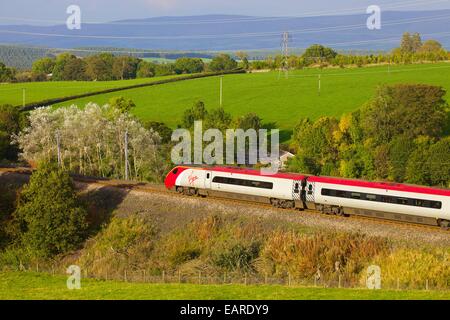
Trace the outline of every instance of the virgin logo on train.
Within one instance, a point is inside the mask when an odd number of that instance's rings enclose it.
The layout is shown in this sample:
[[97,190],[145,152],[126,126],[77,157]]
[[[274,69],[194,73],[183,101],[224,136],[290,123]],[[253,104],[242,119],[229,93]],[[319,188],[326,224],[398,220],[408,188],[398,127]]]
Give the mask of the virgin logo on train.
[[188,181],[190,185],[191,184],[192,185],[198,178],[199,177],[195,175],[194,176],[192,172],[188,177]]

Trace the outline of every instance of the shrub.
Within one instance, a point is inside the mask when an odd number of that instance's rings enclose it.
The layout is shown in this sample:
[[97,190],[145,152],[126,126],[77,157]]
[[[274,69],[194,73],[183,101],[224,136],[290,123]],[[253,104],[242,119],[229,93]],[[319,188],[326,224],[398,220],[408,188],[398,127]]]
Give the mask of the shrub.
[[248,245],[237,244],[228,249],[223,252],[218,254],[213,260],[215,265],[225,270],[230,271],[239,271],[250,272],[254,271],[253,261],[257,258],[259,254],[260,244],[257,242],[253,242]]
[[450,283],[450,251],[443,249],[423,250],[425,249],[411,249],[401,248],[388,255],[379,256],[374,260],[374,264],[379,265],[381,270],[382,287],[395,288],[398,282],[402,287],[425,289],[427,279],[429,282],[429,286],[434,288],[447,289]]
[[78,205],[78,200],[72,180],[67,172],[48,164],[41,164],[31,177],[29,182],[20,193],[17,208],[13,215],[13,223],[16,227],[16,235],[23,246],[29,248],[37,257],[49,257],[75,249],[83,240],[87,226],[85,221],[86,211]]
[[121,277],[126,269],[133,269],[139,266],[141,267],[146,264],[154,247],[154,239],[156,231],[152,224],[137,214],[134,214],[129,217],[125,218],[116,217],[112,218],[110,223],[95,237],[87,244],[77,262],[80,266],[91,274],[98,276],[104,276],[106,273],[111,276],[117,276]]

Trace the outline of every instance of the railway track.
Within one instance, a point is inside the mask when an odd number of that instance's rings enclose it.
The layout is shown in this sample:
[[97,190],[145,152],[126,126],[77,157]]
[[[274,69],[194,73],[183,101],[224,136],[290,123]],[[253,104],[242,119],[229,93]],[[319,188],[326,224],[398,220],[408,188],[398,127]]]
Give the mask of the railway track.
[[[438,226],[423,225],[414,223],[402,222],[391,220],[354,215],[347,217],[338,216],[329,214],[325,214],[315,210],[308,209],[301,211],[294,209],[286,209],[276,208],[269,204],[255,202],[244,200],[225,198],[213,196],[209,196],[208,198],[220,202],[229,204],[231,203],[239,205],[245,204],[254,207],[258,207],[268,209],[280,210],[285,212],[320,215],[325,216],[330,219],[338,219],[336,220],[346,219],[356,221],[363,221],[370,222],[382,225],[391,226],[413,230],[431,231],[450,235],[449,231],[444,230]],[[184,198],[191,197],[180,194],[174,191],[167,190],[163,184],[157,184],[134,182],[94,177],[84,176],[74,174],[72,177],[74,181],[81,183],[86,183],[93,186],[104,187],[111,187],[143,192],[148,193],[160,193],[176,197]],[[14,173],[18,174],[31,175],[33,169],[21,167],[14,168],[0,168],[0,173]]]

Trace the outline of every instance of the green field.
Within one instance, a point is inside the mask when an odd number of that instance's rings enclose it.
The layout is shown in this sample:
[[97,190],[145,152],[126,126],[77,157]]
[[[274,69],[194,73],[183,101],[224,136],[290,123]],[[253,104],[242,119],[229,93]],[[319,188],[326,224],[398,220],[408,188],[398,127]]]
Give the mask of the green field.
[[23,272],[1,272],[0,277],[0,300],[11,299],[148,299],[173,300],[194,299],[247,300],[256,299],[260,300],[269,299],[292,300],[327,299],[450,299],[450,291],[402,291],[386,290],[342,289],[310,288],[300,287],[240,285],[205,285],[183,284],[142,284],[94,280],[82,280],[80,290],[68,290],[66,286],[66,276],[53,276],[41,273]]
[[163,76],[165,77],[144,78],[128,80],[110,81],[75,81],[43,82],[20,83],[6,84],[0,84],[0,104],[22,105],[23,101],[23,89],[25,89],[25,103],[37,102],[49,99],[62,97],[92,92],[120,87],[124,87],[138,84],[147,83],[172,78],[178,76]]
[[[387,66],[347,69],[308,69],[291,72],[287,80],[277,72],[227,75],[223,81],[223,90],[224,108],[235,116],[255,111],[266,122],[276,122],[280,128],[290,130],[296,123],[300,117],[309,117],[314,119],[322,115],[339,116],[343,113],[358,109],[372,97],[377,86],[386,83],[425,83],[443,86],[448,92],[446,100],[450,100],[450,63],[392,66],[389,74]],[[60,104],[64,106],[74,103],[81,106],[90,101],[102,104],[113,96],[121,95],[133,99],[137,106],[133,112],[141,119],[163,121],[173,128],[179,123],[184,110],[192,106],[195,101],[203,100],[208,108],[216,108],[219,104],[219,77],[211,77],[136,89],[89,97]],[[321,73],[321,91],[319,96],[318,89],[318,77]]]

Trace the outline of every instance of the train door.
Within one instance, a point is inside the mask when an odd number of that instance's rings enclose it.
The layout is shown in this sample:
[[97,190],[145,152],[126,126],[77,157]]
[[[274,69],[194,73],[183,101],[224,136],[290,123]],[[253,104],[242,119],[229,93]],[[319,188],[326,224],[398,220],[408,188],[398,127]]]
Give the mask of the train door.
[[293,184],[292,197],[294,201],[302,201],[301,197],[302,193],[302,181],[300,180],[293,180]]
[[207,189],[211,189],[212,173],[211,171],[206,171],[204,182],[204,188]]
[[314,193],[315,191],[315,184],[314,182],[310,182],[308,181],[306,185],[306,202],[310,202],[314,203],[315,201]]

